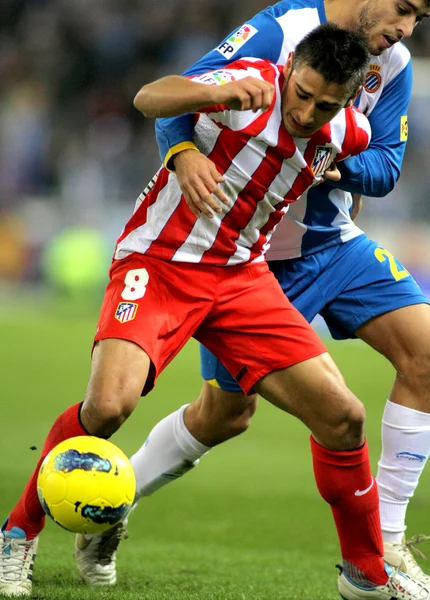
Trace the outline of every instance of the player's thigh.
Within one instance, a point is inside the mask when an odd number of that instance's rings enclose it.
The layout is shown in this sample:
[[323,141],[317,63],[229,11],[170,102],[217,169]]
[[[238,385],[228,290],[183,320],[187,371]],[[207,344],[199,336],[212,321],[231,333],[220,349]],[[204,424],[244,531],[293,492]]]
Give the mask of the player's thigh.
[[[153,386],[156,378],[190,338],[210,310],[218,275],[214,270],[201,268],[196,274],[196,266],[171,263],[138,254],[133,254],[125,259],[114,262],[110,272],[110,279],[105,295],[95,336],[96,348],[94,360],[96,376],[92,377],[98,384],[98,390],[103,384],[103,377],[107,373],[106,378],[115,392],[129,395],[147,393]],[[148,368],[146,357],[141,363],[144,355],[149,356],[150,364]],[[116,348],[125,347],[124,354]],[[123,372],[127,374],[126,378],[120,377]],[[117,342],[112,345],[109,340]],[[143,380],[143,385],[138,389]]]
[[430,374],[430,306],[426,304],[413,304],[387,312],[371,319],[359,328],[356,332],[357,336],[389,359],[398,371],[407,375],[407,370],[423,369]]
[[265,398],[276,406],[300,419],[313,433],[317,440],[330,447],[339,449],[352,447],[361,441],[363,425],[365,414],[363,405],[346,386],[343,377],[329,354],[325,353],[319,356],[299,363],[288,368],[270,373],[256,384],[255,389]]
[[92,406],[95,410],[104,411],[108,405],[111,411],[123,412],[129,415],[134,409],[144,388],[151,364],[148,354],[136,343],[121,339],[108,338],[96,342],[93,350],[90,377],[85,398],[85,407]]
[[364,236],[354,245],[344,244],[340,256],[342,260],[337,270],[333,271],[334,266],[327,271],[326,277],[343,278],[342,284],[336,297],[329,301],[321,312],[329,328],[332,335],[335,339],[344,339],[356,337],[356,331],[372,319],[403,307],[420,304],[427,301],[413,278],[403,266],[386,250]]

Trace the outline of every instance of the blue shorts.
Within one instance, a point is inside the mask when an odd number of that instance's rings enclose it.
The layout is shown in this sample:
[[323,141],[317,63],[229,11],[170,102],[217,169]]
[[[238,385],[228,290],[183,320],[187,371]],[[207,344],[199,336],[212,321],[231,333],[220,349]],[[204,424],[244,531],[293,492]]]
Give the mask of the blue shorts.
[[[391,254],[363,234],[345,243],[330,247],[312,255],[295,259],[268,262],[271,269],[288,298],[310,323],[318,313],[323,317],[334,339],[356,338],[355,331],[372,318],[402,307],[428,302],[415,280]],[[201,374],[204,379],[219,385],[222,389],[230,391],[240,391],[240,388],[222,364],[205,348],[201,345]]]

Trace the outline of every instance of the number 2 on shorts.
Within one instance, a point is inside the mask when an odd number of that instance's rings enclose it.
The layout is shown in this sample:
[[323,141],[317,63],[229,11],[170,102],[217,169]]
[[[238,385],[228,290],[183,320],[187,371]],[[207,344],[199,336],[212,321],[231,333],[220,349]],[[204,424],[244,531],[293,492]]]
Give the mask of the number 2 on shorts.
[[149,275],[146,269],[142,268],[143,269],[133,269],[128,271],[126,275],[124,280],[125,286],[120,296],[125,300],[129,301],[133,301],[141,298],[145,295],[146,289],[149,279]]
[[389,267],[392,275],[395,280],[399,281],[406,277],[410,275],[406,269],[399,269],[396,261],[392,254],[386,250],[382,248],[375,248],[374,254],[378,261],[382,263],[382,262],[389,261]]

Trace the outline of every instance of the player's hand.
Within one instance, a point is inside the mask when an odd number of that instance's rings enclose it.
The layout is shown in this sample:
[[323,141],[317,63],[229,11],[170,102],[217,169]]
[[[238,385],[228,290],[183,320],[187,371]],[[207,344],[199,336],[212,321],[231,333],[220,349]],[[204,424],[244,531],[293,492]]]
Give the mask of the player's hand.
[[220,188],[218,184],[224,182],[225,178],[218,172],[213,162],[204,155],[197,151],[192,149],[187,149],[173,156],[173,161],[176,175],[185,200],[192,213],[198,217],[202,214],[206,215],[210,218],[213,218],[213,212],[218,213],[222,213],[222,208],[219,203],[229,205],[229,199]]
[[354,221],[358,215],[361,211],[362,207],[362,195],[360,194],[354,193],[353,195],[352,193],[353,202],[350,214],[351,219]]
[[213,86],[214,100],[216,104],[224,104],[234,110],[244,111],[249,110],[256,112],[259,110],[267,111],[271,104],[273,99],[275,88],[272,84],[254,77],[247,77],[242,79],[219,86]]
[[341,174],[336,164],[336,163],[333,162],[328,168],[325,172],[322,178],[322,181],[331,181],[336,182],[340,181],[341,177]]

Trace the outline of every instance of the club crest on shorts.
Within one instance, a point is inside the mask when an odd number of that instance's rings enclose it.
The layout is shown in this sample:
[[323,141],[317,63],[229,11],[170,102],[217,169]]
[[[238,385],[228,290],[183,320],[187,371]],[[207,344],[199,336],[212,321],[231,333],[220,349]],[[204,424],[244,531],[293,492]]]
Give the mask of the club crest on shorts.
[[134,319],[136,315],[138,307],[138,304],[134,303],[126,302],[120,302],[116,310],[115,317],[119,322],[124,323],[128,322]]
[[311,168],[315,177],[322,176],[332,162],[333,149],[331,147],[323,146],[317,146],[316,149],[314,158],[311,164]]

